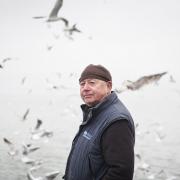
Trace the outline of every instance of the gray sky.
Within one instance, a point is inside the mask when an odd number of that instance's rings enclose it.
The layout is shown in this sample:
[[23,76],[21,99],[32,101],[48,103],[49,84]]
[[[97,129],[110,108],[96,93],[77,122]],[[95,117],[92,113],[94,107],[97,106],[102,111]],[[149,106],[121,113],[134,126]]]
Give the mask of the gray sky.
[[[122,0],[64,0],[63,8],[59,11],[59,15],[67,18],[71,24],[77,23],[77,27],[83,32],[80,34],[76,33],[74,37],[74,41],[67,39],[62,32],[63,22],[52,23],[49,29],[44,19],[33,19],[32,16],[39,16],[43,15],[48,16],[56,0],[33,0],[29,1],[19,0],[0,0],[0,6],[1,27],[0,30],[0,47],[1,51],[0,56],[0,60],[7,57],[17,58],[18,60],[10,65],[10,61],[7,67],[8,73],[23,74],[45,74],[53,72],[77,72],[90,63],[103,64],[109,68],[114,75],[120,75],[122,80],[127,77],[137,79],[140,75],[156,73],[163,71],[167,71],[178,76],[178,68],[180,56],[180,10],[180,1],[176,0],[137,0],[139,1],[129,0],[126,1]],[[53,46],[50,52],[47,50],[47,46]],[[59,39],[55,39],[53,35],[59,35]]]

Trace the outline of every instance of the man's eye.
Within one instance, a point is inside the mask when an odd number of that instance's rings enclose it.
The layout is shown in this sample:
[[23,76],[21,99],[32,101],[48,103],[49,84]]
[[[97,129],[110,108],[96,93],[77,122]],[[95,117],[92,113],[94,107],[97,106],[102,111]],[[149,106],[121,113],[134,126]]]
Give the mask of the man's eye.
[[93,85],[94,83],[95,85],[95,81],[90,81],[89,83]]
[[82,82],[81,81],[80,86],[84,86],[85,84],[86,83]]

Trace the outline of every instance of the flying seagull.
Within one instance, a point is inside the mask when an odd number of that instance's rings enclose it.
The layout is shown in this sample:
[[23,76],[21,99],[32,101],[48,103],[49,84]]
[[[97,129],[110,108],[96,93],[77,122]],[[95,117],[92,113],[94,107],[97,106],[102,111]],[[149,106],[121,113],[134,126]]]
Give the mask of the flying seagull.
[[10,156],[14,156],[18,154],[18,150],[17,150],[12,142],[6,138],[3,138],[4,143],[5,143],[9,146],[9,150],[8,153]]
[[2,62],[3,63],[7,62],[8,61],[13,59],[9,57],[6,58],[4,58]]
[[6,57],[8,58],[4,58],[1,63],[0,66],[0,68],[3,68],[5,63],[8,61],[12,60],[12,58],[10,57]]
[[125,90],[138,90],[144,86],[146,85],[154,82],[157,83],[163,75],[167,74],[167,72],[161,72],[163,73],[154,74],[146,76],[142,76],[142,77],[135,81],[133,81],[127,80],[121,88],[122,89],[116,89],[114,90],[118,93],[120,93]]
[[34,134],[38,133],[42,131],[40,128],[43,122],[42,120],[38,119],[37,120],[36,124],[34,128],[32,128],[31,133]]
[[35,16],[32,18],[37,19],[41,19],[46,17],[44,16]]
[[[58,17],[58,13],[61,8],[63,4],[63,0],[56,0],[55,4],[50,13],[47,20],[45,21],[48,22],[55,22],[60,20],[64,22],[66,27],[67,26],[68,26],[69,23],[68,20],[63,17]],[[36,16],[32,18],[37,19],[45,18],[45,16]]]
[[24,120],[22,121],[26,120],[28,115],[30,111],[29,107],[24,114],[22,119]]
[[33,167],[28,171],[27,176],[28,180],[52,180],[56,178],[56,177],[60,172],[59,171],[55,171],[48,173],[47,173],[42,177],[34,177],[33,175],[33,171],[37,169],[38,168],[40,167]]
[[12,142],[6,138],[3,138],[3,141],[8,145],[12,145]]
[[170,82],[175,83],[176,82],[172,75],[170,75]]
[[28,154],[37,150],[41,148],[39,146],[37,147],[31,147],[31,144],[24,144],[22,145],[23,149],[22,154],[27,156]]
[[31,131],[31,139],[36,140],[37,140],[44,137],[47,138],[49,138],[53,136],[53,132],[51,131],[47,131],[49,130],[43,129],[41,128],[43,121],[39,119],[37,119],[37,122],[35,128],[34,127]]
[[69,33],[69,35],[71,35],[75,32],[81,33],[81,32],[76,26],[76,25],[75,23],[72,27],[64,29],[64,31]]
[[21,81],[22,86],[25,82],[27,78],[28,77],[23,77]]
[[39,119],[37,119],[37,123],[35,127],[35,130],[39,130],[40,126],[42,125],[43,121]]
[[45,178],[48,180],[52,180],[61,172],[57,171],[52,171],[54,172],[50,172],[45,174]]

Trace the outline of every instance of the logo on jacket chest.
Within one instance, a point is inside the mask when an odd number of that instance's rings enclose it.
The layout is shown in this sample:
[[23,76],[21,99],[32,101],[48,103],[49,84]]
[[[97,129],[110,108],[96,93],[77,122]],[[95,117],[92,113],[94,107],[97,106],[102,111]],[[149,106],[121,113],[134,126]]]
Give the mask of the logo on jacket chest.
[[92,138],[92,134],[91,134],[86,131],[84,131],[83,136],[84,137],[89,140]]

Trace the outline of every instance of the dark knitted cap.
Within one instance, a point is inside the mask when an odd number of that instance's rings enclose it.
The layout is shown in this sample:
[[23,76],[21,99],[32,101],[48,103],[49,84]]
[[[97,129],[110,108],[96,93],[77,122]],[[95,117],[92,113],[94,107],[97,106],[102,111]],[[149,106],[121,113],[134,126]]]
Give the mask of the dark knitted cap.
[[80,82],[86,79],[90,78],[99,79],[107,82],[108,81],[112,81],[112,78],[110,73],[104,66],[100,65],[95,65],[91,64],[89,65],[85,68],[81,74],[81,78],[80,76],[79,81]]

